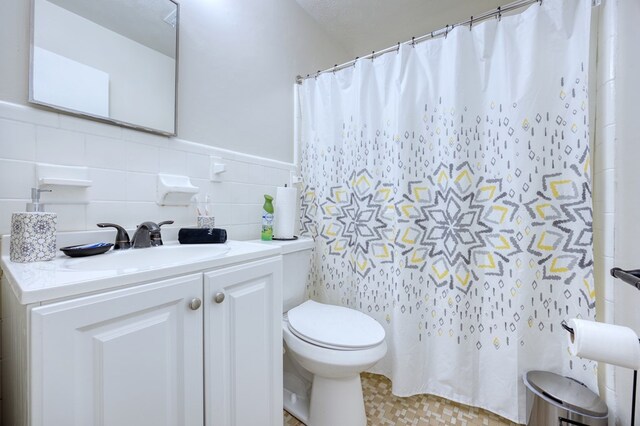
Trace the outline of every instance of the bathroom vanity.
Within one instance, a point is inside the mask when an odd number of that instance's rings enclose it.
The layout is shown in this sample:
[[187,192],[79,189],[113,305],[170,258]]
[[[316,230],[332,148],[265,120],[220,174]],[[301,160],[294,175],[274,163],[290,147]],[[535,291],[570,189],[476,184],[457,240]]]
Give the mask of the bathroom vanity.
[[278,247],[231,241],[223,245],[182,246],[169,244],[161,247],[108,253],[90,258],[70,259],[60,255],[51,262],[21,264],[9,262],[6,238],[2,238],[2,351],[3,419],[5,425],[78,425],[154,425],[282,425],[282,260]]

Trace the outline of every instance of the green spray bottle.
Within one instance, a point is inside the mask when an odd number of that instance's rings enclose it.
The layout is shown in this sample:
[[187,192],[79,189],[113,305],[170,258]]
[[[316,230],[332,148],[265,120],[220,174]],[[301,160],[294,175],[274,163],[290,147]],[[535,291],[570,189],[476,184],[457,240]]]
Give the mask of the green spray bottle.
[[263,205],[262,220],[262,225],[261,240],[266,241],[271,241],[273,237],[273,228],[274,208],[272,203],[273,197],[266,194],[264,195],[265,201]]

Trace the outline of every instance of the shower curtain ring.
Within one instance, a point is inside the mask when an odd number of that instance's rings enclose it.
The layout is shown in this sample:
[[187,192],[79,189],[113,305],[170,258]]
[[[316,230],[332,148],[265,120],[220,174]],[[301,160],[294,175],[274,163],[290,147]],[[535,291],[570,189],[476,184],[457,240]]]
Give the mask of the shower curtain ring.
[[314,78],[315,78],[316,81],[317,79],[321,72],[322,71],[318,70]]
[[400,44],[402,43],[398,42],[397,44],[397,48],[396,53],[399,53],[400,49]]
[[334,65],[333,69],[333,73],[335,76],[337,66],[339,65],[335,64]]
[[500,5],[497,9],[497,17],[498,21],[501,21],[501,9]]
[[412,37],[411,45],[413,49],[414,47],[415,49],[415,37]]
[[371,57],[371,61],[373,62],[375,58],[375,51],[372,51]]
[[445,33],[444,38],[446,39],[448,35],[449,30],[448,29],[449,25],[447,24],[445,28]]
[[473,16],[470,17],[469,29],[470,31],[472,30],[473,20]]
[[359,58],[360,57],[356,57],[353,62],[353,66],[355,69],[358,60]]

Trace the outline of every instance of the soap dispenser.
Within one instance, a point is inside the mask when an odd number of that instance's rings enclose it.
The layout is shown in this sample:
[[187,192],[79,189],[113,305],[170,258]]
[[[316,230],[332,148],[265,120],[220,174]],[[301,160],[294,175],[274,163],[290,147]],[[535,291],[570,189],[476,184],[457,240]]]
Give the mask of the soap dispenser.
[[27,203],[26,208],[26,212],[13,213],[11,221],[10,252],[10,260],[13,262],[25,263],[26,262],[45,261],[53,259],[56,253],[56,236],[57,214],[44,211],[44,205],[40,201],[40,192],[50,192],[52,191],[32,188],[31,193],[31,202]]

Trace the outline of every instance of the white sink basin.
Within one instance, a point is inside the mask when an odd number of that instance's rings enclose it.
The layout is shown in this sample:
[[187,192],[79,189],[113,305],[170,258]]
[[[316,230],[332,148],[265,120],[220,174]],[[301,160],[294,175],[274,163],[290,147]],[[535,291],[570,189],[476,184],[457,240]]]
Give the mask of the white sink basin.
[[166,245],[157,247],[111,251],[104,254],[90,257],[66,259],[61,266],[66,269],[81,271],[102,271],[106,270],[121,271],[128,271],[159,268],[201,261],[221,257],[229,251],[230,247],[226,244],[199,244],[195,245]]

